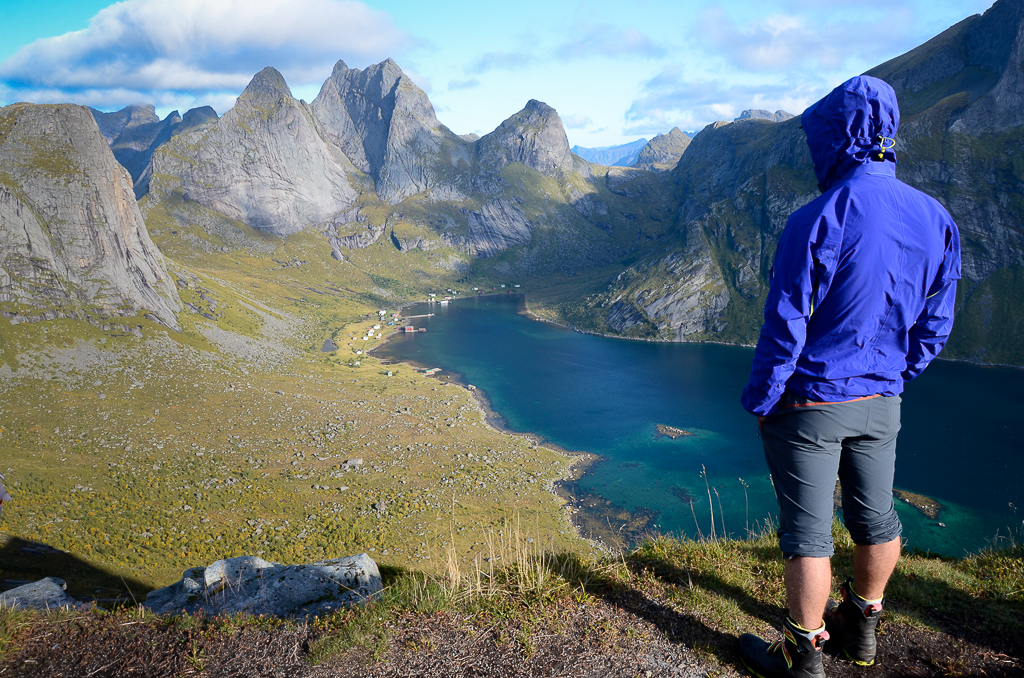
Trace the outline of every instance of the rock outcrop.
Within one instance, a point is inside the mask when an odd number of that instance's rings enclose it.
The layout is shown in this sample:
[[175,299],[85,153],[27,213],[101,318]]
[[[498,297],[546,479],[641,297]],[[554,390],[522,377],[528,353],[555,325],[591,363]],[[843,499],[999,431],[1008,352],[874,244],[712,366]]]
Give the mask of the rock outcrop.
[[311,226],[329,224],[353,205],[357,194],[348,180],[351,166],[346,157],[322,140],[310,106],[293,98],[280,72],[268,67],[255,76],[232,109],[214,124],[176,135],[154,153],[151,190],[163,194],[175,192],[208,208],[260,230],[283,237]]
[[243,613],[281,617],[305,618],[328,614],[342,608],[371,601],[383,588],[377,565],[366,553],[353,556],[300,565],[284,565],[267,561],[254,556],[243,556],[217,561],[206,567],[197,567],[185,571],[180,581],[170,586],[150,592],[143,605],[154,612],[161,614],[187,613],[213,615]]
[[641,149],[633,166],[640,169],[657,170],[664,170],[673,169],[691,142],[691,138],[681,131],[678,127],[674,127],[670,132],[656,136]]
[[49,576],[39,581],[17,587],[0,594],[0,609],[29,610],[47,612],[65,609],[75,609],[82,610],[89,609],[89,605],[77,601],[66,593],[66,584],[63,580]]
[[89,110],[79,106],[16,104],[0,109],[0,313],[14,322],[70,317],[97,319],[146,312],[168,327],[178,329],[175,315],[181,304],[162,257],[149,236],[135,200],[129,173],[116,161]]

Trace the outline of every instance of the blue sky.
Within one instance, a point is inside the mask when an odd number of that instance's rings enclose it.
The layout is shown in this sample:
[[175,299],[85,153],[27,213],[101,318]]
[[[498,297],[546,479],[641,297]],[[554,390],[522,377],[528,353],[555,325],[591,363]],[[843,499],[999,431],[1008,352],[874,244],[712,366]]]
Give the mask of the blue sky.
[[668,131],[674,126],[691,131],[716,120],[731,120],[745,108],[783,109],[795,114],[842,81],[902,53],[970,15],[987,10],[992,0],[651,0],[576,2],[518,0],[514,3],[459,0],[127,0],[117,3],[89,0],[0,0],[0,103],[72,101],[111,111],[132,103],[153,103],[160,114],[211,104],[220,114],[229,108],[253,74],[268,64],[281,70],[296,96],[311,101],[339,58],[355,69],[392,57],[428,93],[440,121],[457,133],[487,133],[534,98],[558,109],[571,143],[592,147],[622,143]]

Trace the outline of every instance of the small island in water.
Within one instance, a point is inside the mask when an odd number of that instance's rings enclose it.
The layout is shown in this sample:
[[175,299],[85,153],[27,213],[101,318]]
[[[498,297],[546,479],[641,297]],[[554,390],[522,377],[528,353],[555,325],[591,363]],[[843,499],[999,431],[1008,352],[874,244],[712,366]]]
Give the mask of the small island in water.
[[673,439],[686,436],[694,436],[692,432],[674,427],[660,424],[656,425],[657,432],[661,435],[669,437]]

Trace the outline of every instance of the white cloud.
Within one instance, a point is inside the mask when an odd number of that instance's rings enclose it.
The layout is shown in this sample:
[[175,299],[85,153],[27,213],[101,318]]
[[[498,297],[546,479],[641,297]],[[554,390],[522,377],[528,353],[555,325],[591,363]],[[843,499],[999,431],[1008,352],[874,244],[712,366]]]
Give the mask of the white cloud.
[[479,57],[466,71],[470,73],[479,74],[496,69],[509,70],[520,70],[532,65],[535,61],[534,57],[523,50],[522,52],[488,52]]
[[593,124],[592,118],[576,113],[575,113],[564,116],[561,117],[564,126],[569,129],[581,129]]
[[226,94],[240,92],[256,72],[272,64],[292,83],[303,84],[326,78],[334,62],[341,58],[358,65],[381,61],[413,43],[411,38],[394,27],[389,15],[354,0],[124,0],[99,11],[86,29],[32,42],[0,65],[3,100],[59,100],[111,107],[139,101],[176,100],[217,99],[222,105]]
[[858,59],[868,59],[904,43],[909,49],[914,16],[913,10],[904,2],[893,0],[883,6],[879,1],[873,10],[870,5],[849,16],[825,5],[817,6],[819,13],[809,12],[794,14],[777,13],[763,16],[740,25],[727,10],[719,6],[708,6],[701,12],[698,31],[694,31],[693,38],[706,44],[718,55],[745,71],[790,71],[800,67],[831,71]]
[[627,126],[622,133],[626,135],[663,133],[675,125],[685,130],[700,129],[707,124],[719,120],[731,121],[745,109],[785,110],[797,116],[811,103],[827,93],[831,87],[825,80],[814,78],[798,83],[766,84],[728,84],[721,81],[687,77],[687,73],[680,66],[669,66],[644,83],[641,96],[633,101],[626,114]]
[[584,58],[596,55],[607,56],[617,56],[632,55],[648,57],[663,56],[665,49],[657,45],[645,34],[633,27],[621,29],[614,26],[605,24],[587,28],[584,34],[561,45],[556,51],[557,56],[563,58]]
[[479,87],[481,84],[479,80],[475,78],[471,79],[465,80],[451,80],[448,84],[448,90],[460,90],[471,89]]

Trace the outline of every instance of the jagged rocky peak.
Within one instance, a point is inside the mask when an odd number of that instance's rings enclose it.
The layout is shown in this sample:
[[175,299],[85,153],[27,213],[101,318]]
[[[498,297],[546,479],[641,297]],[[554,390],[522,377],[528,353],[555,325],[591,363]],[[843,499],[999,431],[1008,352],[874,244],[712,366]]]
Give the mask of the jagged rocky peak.
[[216,122],[219,118],[215,110],[210,106],[203,106],[188,110],[182,118],[180,125],[173,130],[173,134],[175,135],[198,129],[207,126]]
[[310,108],[293,98],[286,82],[276,69],[267,67],[256,75],[239,98],[237,104],[219,120],[213,121],[207,112],[199,111],[195,116],[206,121],[197,128],[177,135],[157,150],[153,157],[154,188],[159,189],[160,197],[169,192],[178,192],[185,198],[260,230],[284,237],[311,226],[331,223],[351,206],[356,196],[348,180],[348,165],[320,136]]
[[677,163],[691,142],[691,138],[678,128],[674,127],[670,132],[658,135],[648,142],[640,152],[634,167],[645,169],[655,169],[659,170],[670,169]]
[[743,111],[734,121],[747,120],[751,119],[756,120],[764,120],[772,122],[782,122],[795,116],[783,110],[778,110],[773,113],[769,111],[761,109],[748,109]]
[[133,195],[129,174],[115,159],[93,116],[86,108],[68,104],[54,105],[17,104],[0,109],[0,218],[0,313],[14,322],[71,317],[91,319],[132,315],[143,310],[168,327],[178,329],[175,314],[181,304],[160,253],[151,241]]
[[457,151],[467,144],[438,122],[428,97],[401,69],[391,58],[363,70],[351,69],[342,61],[338,62],[311,106],[326,139],[341,149],[357,168],[373,177],[378,197],[394,205],[406,198],[434,187],[445,173],[438,171],[438,166],[452,163],[451,155],[443,152],[446,141]]
[[493,131],[479,140],[478,145],[481,164],[500,167],[513,162],[519,162],[547,176],[571,172],[574,166],[573,157],[562,122],[555,109],[540,101],[530,100],[522,110],[504,121]]

